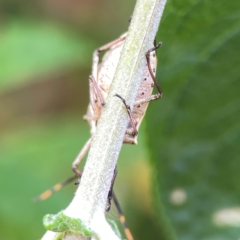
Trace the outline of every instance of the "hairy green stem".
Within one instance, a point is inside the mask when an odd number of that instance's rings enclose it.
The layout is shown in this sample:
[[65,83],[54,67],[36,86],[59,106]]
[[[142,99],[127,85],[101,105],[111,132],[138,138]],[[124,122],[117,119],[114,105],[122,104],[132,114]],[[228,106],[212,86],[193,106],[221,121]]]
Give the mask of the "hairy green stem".
[[[146,63],[145,54],[148,49],[150,49],[154,40],[165,5],[166,0],[138,0],[136,4],[127,36],[109,94],[95,133],[84,170],[80,185],[75,196],[69,206],[63,211],[65,215],[74,218],[79,218],[89,226],[96,234],[98,239],[103,240],[120,240],[106,221],[104,213],[106,205],[106,201],[117,160],[122,145],[123,139],[129,119],[125,108],[120,100],[113,96],[117,93],[122,96],[132,108],[140,83],[141,78]],[[47,238],[48,233],[41,239],[48,240],[54,238]]]

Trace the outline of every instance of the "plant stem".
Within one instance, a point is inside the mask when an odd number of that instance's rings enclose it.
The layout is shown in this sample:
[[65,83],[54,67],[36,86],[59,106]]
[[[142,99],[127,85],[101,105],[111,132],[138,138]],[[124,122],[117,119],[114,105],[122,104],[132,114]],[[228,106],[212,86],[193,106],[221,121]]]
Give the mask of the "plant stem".
[[120,240],[105,221],[105,213],[106,201],[117,160],[122,145],[123,139],[129,119],[125,108],[120,100],[114,96],[116,93],[122,96],[126,101],[128,105],[132,108],[137,94],[144,68],[146,64],[145,54],[147,50],[151,48],[154,40],[165,5],[166,0],[138,0],[136,4],[127,36],[109,94],[95,133],[84,170],[80,185],[76,192],[76,194],[69,206],[63,212],[68,216],[74,218],[79,218],[91,227],[97,235],[100,240]]

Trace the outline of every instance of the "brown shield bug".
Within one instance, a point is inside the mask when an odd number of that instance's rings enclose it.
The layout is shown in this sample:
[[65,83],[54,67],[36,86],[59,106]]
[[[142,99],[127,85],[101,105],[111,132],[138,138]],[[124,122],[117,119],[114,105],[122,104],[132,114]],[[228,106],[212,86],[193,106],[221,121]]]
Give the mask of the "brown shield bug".
[[[51,189],[45,192],[35,199],[37,200],[44,200],[50,196],[53,192],[57,191],[68,183],[81,176],[82,172],[77,169],[81,161],[87,153],[90,147],[92,137],[96,131],[97,123],[101,115],[101,111],[106,103],[106,99],[115,73],[127,33],[125,33],[117,39],[101,47],[94,51],[93,56],[92,74],[89,78],[90,101],[86,114],[83,118],[90,124],[91,137],[87,141],[72,164],[72,168],[76,175],[63,182],[56,185]],[[155,50],[161,46],[161,42],[147,51],[145,55],[146,57],[146,65],[143,73],[142,78],[132,111],[130,108],[122,97],[116,93],[116,97],[120,98],[125,106],[129,116],[129,122],[126,128],[126,132],[122,143],[131,144],[137,144],[137,137],[138,131],[150,101],[158,99],[162,97],[162,91],[157,82],[155,77],[157,64],[156,54]],[[122,212],[116,197],[112,189],[113,184],[116,176],[116,170],[114,176],[108,198],[108,208],[110,208],[110,202],[112,198],[120,215],[120,220],[122,223],[128,240],[134,240],[129,230],[126,225],[124,216]],[[107,51],[102,58],[101,62],[99,62],[99,56],[102,51]],[[152,94],[153,88],[155,85],[159,93],[155,94]]]
[[[91,135],[93,136],[96,130],[98,120],[100,118],[102,109],[105,103],[119,59],[121,52],[127,33],[125,33],[117,39],[101,47],[94,51],[93,57],[92,74],[89,78],[90,101],[86,115],[84,115],[84,119],[88,121],[91,131]],[[122,97],[118,94],[114,95],[121,99],[126,107],[129,115],[129,121],[124,138],[123,143],[132,144],[137,144],[137,133],[150,101],[158,99],[162,97],[162,91],[157,82],[155,77],[157,62],[155,50],[160,47],[162,43],[160,43],[146,51],[146,66],[142,76],[142,80],[138,92],[132,111]],[[91,142],[91,137],[86,143],[75,160],[72,165],[73,170],[76,174],[80,174],[80,172],[77,168],[79,164],[89,149]],[[99,64],[99,55],[101,51],[107,51]],[[154,85],[155,85],[159,93],[152,95],[152,93]]]

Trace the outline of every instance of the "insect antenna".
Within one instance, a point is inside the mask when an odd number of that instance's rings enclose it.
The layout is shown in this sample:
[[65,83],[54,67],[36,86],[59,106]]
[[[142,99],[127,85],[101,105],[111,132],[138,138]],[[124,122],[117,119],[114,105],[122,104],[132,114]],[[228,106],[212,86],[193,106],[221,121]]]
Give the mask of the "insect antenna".
[[126,223],[126,219],[121,208],[116,196],[113,190],[112,193],[112,198],[113,200],[119,215],[120,221],[124,229],[125,234],[128,240],[134,240],[134,239],[131,232]]
[[58,191],[68,184],[72,182],[78,178],[80,177],[77,175],[75,175],[65,180],[60,183],[58,183],[55,185],[50,189],[49,189],[41,194],[32,200],[36,202],[45,200],[50,197],[53,193]]

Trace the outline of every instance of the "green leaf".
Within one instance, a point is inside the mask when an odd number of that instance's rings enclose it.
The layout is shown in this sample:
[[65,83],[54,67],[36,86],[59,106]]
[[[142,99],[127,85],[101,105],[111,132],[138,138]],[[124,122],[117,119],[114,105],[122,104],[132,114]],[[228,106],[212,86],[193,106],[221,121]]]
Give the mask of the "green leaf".
[[73,218],[66,216],[62,211],[57,214],[48,214],[44,216],[43,221],[44,227],[48,230],[55,232],[68,232],[85,236],[89,237],[93,235],[93,231],[82,222],[81,219]]
[[[161,226],[170,221],[175,230],[178,239],[196,239],[207,240],[238,239],[240,234],[239,188],[240,176],[239,172],[240,166],[239,156],[240,152],[240,92],[240,61],[239,54],[240,32],[239,1],[176,1],[169,1],[166,10],[157,38],[163,42],[163,46],[158,52],[159,60],[157,76],[164,93],[161,101],[151,104],[147,117],[147,128],[149,148],[151,149],[152,163],[155,173],[157,188],[155,192],[155,202]],[[168,225],[165,232],[172,232]],[[234,221],[231,216],[237,216]],[[165,239],[170,239],[166,234]]]

